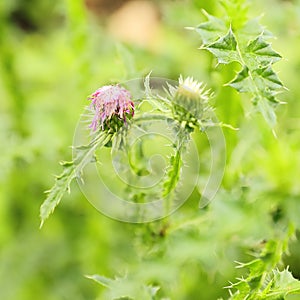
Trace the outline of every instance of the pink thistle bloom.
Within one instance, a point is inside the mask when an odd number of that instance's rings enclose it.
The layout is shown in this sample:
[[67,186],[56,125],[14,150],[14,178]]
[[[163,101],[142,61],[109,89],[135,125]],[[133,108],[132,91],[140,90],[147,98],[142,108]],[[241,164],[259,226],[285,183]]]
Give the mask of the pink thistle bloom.
[[118,85],[107,85],[109,86],[104,86],[95,91],[88,99],[92,101],[91,106],[95,110],[95,114],[92,122],[89,127],[95,131],[100,125],[104,130],[104,123],[109,120],[114,116],[116,116],[121,120],[126,121],[126,115],[134,116],[134,104],[130,97],[132,97],[129,91],[122,87]]

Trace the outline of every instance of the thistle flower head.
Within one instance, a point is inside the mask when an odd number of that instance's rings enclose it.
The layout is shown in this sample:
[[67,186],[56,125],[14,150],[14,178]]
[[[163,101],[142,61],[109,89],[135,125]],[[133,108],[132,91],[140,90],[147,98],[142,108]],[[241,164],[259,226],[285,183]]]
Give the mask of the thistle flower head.
[[105,124],[108,127],[114,123],[119,125],[126,122],[126,117],[134,116],[134,104],[131,99],[132,97],[129,91],[122,87],[118,85],[108,85],[102,87],[98,89],[92,94],[88,98],[91,102],[91,106],[95,112],[94,117],[90,126],[95,132],[99,126],[100,126],[103,131]]
[[[181,75],[179,79],[179,84],[177,89],[176,91],[175,98],[180,102],[179,98],[184,98],[185,100],[182,99],[181,101],[191,102],[190,105],[193,106],[198,104],[197,102],[201,103],[206,102],[207,102],[208,98],[209,91],[205,90],[205,88],[204,84],[193,79],[193,77],[188,77],[184,79]],[[183,104],[185,103],[180,103]]]
[[171,93],[173,98],[174,103],[173,108],[173,113],[176,119],[182,122],[189,124],[188,126],[192,127],[196,124],[198,120],[202,118],[205,111],[209,109],[208,101],[210,93],[206,88],[204,84],[195,80],[191,76],[184,79],[180,75],[178,87],[174,88]]

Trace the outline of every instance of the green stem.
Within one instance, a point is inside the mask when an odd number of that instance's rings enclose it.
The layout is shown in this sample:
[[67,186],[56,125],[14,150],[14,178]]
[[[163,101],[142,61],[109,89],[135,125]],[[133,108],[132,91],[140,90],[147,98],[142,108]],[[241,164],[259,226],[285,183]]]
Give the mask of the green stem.
[[169,214],[171,207],[172,209],[172,204],[174,197],[174,192],[178,183],[180,178],[180,174],[182,163],[182,154],[189,138],[189,133],[184,127],[180,126],[177,136],[177,141],[175,144],[175,154],[171,156],[170,161],[170,167],[167,173],[167,177],[163,185],[163,190],[162,195],[165,200],[165,214]]

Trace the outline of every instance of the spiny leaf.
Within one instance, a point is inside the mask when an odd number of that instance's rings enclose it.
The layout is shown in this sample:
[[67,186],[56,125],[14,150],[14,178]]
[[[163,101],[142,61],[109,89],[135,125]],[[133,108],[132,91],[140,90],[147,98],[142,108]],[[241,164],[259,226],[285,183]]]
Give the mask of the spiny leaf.
[[273,38],[273,34],[269,31],[264,28],[259,22],[260,18],[255,18],[248,20],[243,27],[238,30],[236,34],[241,41],[245,40],[247,45],[249,40],[253,40],[257,38],[259,36],[266,39],[271,38]]
[[86,277],[95,281],[105,287],[109,289],[106,299],[121,300],[132,299],[137,299],[150,300],[154,298],[157,293],[159,289],[159,287],[149,285],[145,285],[126,277],[116,277],[115,279],[111,279],[104,276],[99,275],[86,275]]
[[214,42],[221,37],[225,35],[227,31],[227,27],[224,21],[207,13],[204,9],[203,11],[203,15],[204,13],[208,20],[209,21],[202,23],[195,28],[193,28],[196,32],[200,34],[203,44],[206,45]]
[[239,92],[241,93],[244,92],[254,92],[255,90],[255,86],[253,83],[253,82],[250,77],[249,70],[247,66],[244,66],[244,67],[236,76],[232,81],[225,85],[228,85],[234,88]]
[[273,283],[270,293],[273,297],[273,295],[279,296],[278,295],[286,296],[290,294],[300,294],[300,281],[294,278],[291,272],[287,269],[280,271],[276,269],[274,272],[274,276]]
[[230,29],[226,35],[222,37],[218,40],[210,45],[204,46],[202,48],[206,49],[216,56],[217,60],[218,58],[218,63],[228,64],[234,61],[236,61],[240,62],[240,58],[238,53],[237,50],[237,42],[233,33],[231,29]]
[[170,192],[174,190],[178,182],[180,175],[181,164],[182,164],[180,152],[178,151],[176,151],[176,153],[170,157],[170,166],[167,172],[167,178],[165,182],[164,181],[163,197],[167,197],[168,196]]
[[74,163],[72,162],[65,162],[61,163],[64,168],[62,174],[56,177],[55,183],[51,190],[47,191],[47,197],[40,209],[40,214],[41,222],[40,227],[42,227],[44,222],[48,217],[54,210],[57,205],[58,205],[66,191],[70,192],[70,185],[75,176],[74,169]]
[[170,160],[170,164],[168,168],[166,173],[166,177],[165,181],[163,185],[163,197],[167,197],[171,192],[175,190],[176,187],[180,177],[181,168],[183,163],[182,159],[182,155],[185,150],[190,138],[190,132],[186,129],[182,127],[178,124],[174,129],[176,132],[176,140],[174,144],[175,152],[175,154],[171,155]]
[[81,176],[83,168],[89,163],[95,161],[94,152],[100,145],[104,146],[110,141],[112,136],[101,131],[88,145],[79,146],[75,148],[75,157],[73,161],[69,162],[62,162],[61,164],[63,167],[63,172],[58,176],[56,178],[54,186],[48,191],[46,199],[43,203],[40,208],[40,215],[41,221],[40,228],[43,226],[44,222],[54,210],[55,208],[60,202],[65,192],[70,191],[70,185],[74,178]]
[[269,65],[253,70],[254,80],[256,80],[257,85],[260,90],[265,90],[267,86],[267,88],[274,91],[282,89],[284,87],[282,83],[279,79],[276,73],[275,73],[270,65]]
[[287,249],[287,241],[290,237],[292,233],[292,226],[283,240],[271,240],[266,243],[261,251],[258,255],[258,257],[247,263],[239,263],[238,268],[247,268],[249,272],[246,278],[238,278],[237,283],[231,283],[227,288],[235,290],[234,294],[231,290],[229,300],[240,300],[245,299],[250,300],[265,299],[274,300],[285,299],[286,296],[290,294],[300,294],[300,281],[296,280],[288,270],[288,269],[280,272],[275,266],[280,262],[282,255]]
[[268,95],[268,97],[264,97],[261,95],[258,96],[254,98],[254,102],[256,102],[257,107],[260,113],[261,113],[265,120],[271,128],[274,128],[277,119],[276,114],[274,110],[274,108],[270,102],[274,102],[276,100],[275,99],[272,95]]
[[267,42],[260,36],[255,39],[249,42],[247,46],[244,50],[244,59],[249,69],[256,69],[259,64],[265,65],[269,65],[274,63],[281,59],[281,55],[272,49],[271,44]]
[[231,289],[237,289],[237,292],[230,296],[229,300],[242,300],[247,299],[251,300],[264,299],[273,300],[286,299],[286,296],[294,294],[300,295],[300,281],[294,278],[292,274],[286,269],[280,272],[278,269],[274,269],[274,270],[268,273],[265,279],[261,285],[261,289],[257,290],[251,289],[248,280],[244,279],[240,279],[238,282],[227,287]]
[[[265,91],[273,91],[280,90],[284,87],[282,83],[279,79],[277,75],[269,65],[264,67],[260,66],[257,70],[256,68],[251,74],[247,66],[244,66],[243,68],[236,76],[232,81],[226,84],[234,88],[239,92],[247,92],[254,93],[260,90],[263,95]],[[274,96],[272,93],[272,97],[265,97],[272,102],[279,102],[273,100]]]
[[248,18],[247,17],[249,5],[243,0],[220,0],[220,3],[224,8],[230,21],[231,25],[234,29],[238,29],[244,25]]
[[[256,106],[258,111],[262,114],[269,126],[274,127],[276,123],[275,104],[281,103],[276,96],[284,87],[277,75],[272,69],[272,65],[281,59],[281,55],[272,49],[271,44],[265,40],[272,36],[270,32],[266,31],[258,22],[258,18],[245,22],[236,18],[236,21],[239,26],[235,26],[231,25],[227,34],[220,36],[221,30],[226,24],[219,19],[212,16],[208,15],[208,22],[200,24],[197,28],[203,40],[203,44],[201,48],[209,51],[216,57],[219,63],[228,64],[235,61],[240,63],[242,67],[235,77],[230,82],[226,84],[234,88],[240,93],[245,92],[250,93],[252,102]],[[229,19],[233,20],[238,11],[245,8],[243,0],[238,0],[230,1],[224,0],[223,4],[228,14]],[[219,39],[209,44],[204,43],[208,40],[206,35],[210,32],[211,27],[213,32],[218,32]],[[219,30],[214,31],[217,27]]]

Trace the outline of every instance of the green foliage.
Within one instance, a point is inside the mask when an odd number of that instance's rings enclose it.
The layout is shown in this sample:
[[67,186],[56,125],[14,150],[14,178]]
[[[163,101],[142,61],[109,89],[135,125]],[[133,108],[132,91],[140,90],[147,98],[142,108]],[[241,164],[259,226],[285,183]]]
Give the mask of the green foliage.
[[[239,263],[238,268],[248,268],[248,274],[246,278],[240,278],[237,283],[232,284],[228,286],[231,295],[229,299],[271,299],[286,299],[286,296],[290,294],[300,294],[300,281],[296,280],[288,270],[288,268],[280,272],[276,267],[280,263],[282,254],[286,251],[289,238],[289,232],[286,237],[282,240],[279,239],[266,242],[262,249],[255,259],[247,263]],[[295,231],[291,227],[290,232]],[[237,290],[233,294],[232,290]]]
[[63,196],[66,192],[70,192],[70,186],[72,181],[76,178],[80,179],[84,168],[89,162],[94,162],[95,158],[94,153],[96,149],[105,145],[110,141],[112,137],[110,133],[99,132],[92,140],[88,145],[76,146],[77,147],[73,150],[75,154],[73,160],[69,162],[65,161],[61,163],[63,170],[62,174],[56,177],[55,183],[51,190],[47,191],[47,197],[41,206],[40,211],[41,224],[40,227],[42,227],[44,222],[54,210],[61,200]]
[[93,280],[102,285],[110,290],[106,297],[111,300],[126,300],[137,299],[154,300],[156,295],[159,288],[151,286],[137,286],[137,282],[131,281],[127,278],[118,277],[114,279],[107,278],[103,276],[97,275],[86,276],[86,277]]
[[287,295],[300,294],[300,284],[299,280],[296,280],[288,269],[281,271],[275,269],[271,271],[273,272],[266,273],[266,277],[262,285],[261,290],[257,291],[250,290],[248,286],[256,285],[255,278],[250,280],[252,282],[247,281],[250,279],[241,279],[241,281],[235,284],[233,284],[228,288],[237,289],[239,291],[235,293],[228,299],[245,299],[246,296],[248,300],[249,299],[269,299],[271,300],[286,299]]
[[181,165],[182,163],[180,150],[179,152],[177,148],[177,150],[176,153],[170,157],[170,166],[168,171],[167,172],[167,179],[164,183],[163,197],[165,197],[171,193],[176,187],[179,180]]
[[247,19],[249,10],[249,5],[250,3],[244,0],[221,0],[220,3],[223,7],[225,10],[229,20],[228,20],[234,29],[237,29],[242,27]]
[[284,86],[272,68],[273,64],[281,59],[281,55],[274,51],[268,41],[270,34],[259,24],[257,19],[248,20],[246,12],[246,7],[243,8],[243,1],[222,1],[223,4],[229,17],[229,24],[225,21],[221,19],[204,12],[208,20],[194,28],[201,37],[203,43],[201,48],[209,51],[217,58],[218,64],[229,64],[237,61],[241,67],[236,76],[227,84],[241,93],[245,92],[250,94],[252,103],[263,116],[269,126],[273,128],[276,123],[276,115],[274,110],[280,102],[277,97],[278,93],[283,90]]
[[[158,34],[149,46],[138,46],[129,41],[116,48],[117,38],[112,36],[106,25],[110,23],[110,15],[97,15],[92,1],[31,0],[27,1],[0,1],[0,153],[0,299],[29,300],[37,298],[48,300],[72,299],[76,300],[117,298],[121,299],[190,300],[230,299],[244,293],[245,297],[273,299],[298,299],[300,271],[299,215],[300,191],[298,182],[300,165],[299,113],[300,109],[299,68],[299,1],[251,0],[246,6],[244,1],[195,0],[179,1],[153,1],[159,11]],[[192,135],[199,152],[200,173],[185,174],[187,181],[199,176],[199,182],[186,203],[167,219],[146,224],[127,224],[113,220],[101,214],[88,203],[75,184],[70,195],[65,193],[59,208],[40,230],[38,213],[44,190],[53,184],[53,174],[60,171],[57,161],[68,158],[75,124],[86,103],[86,95],[101,85],[119,82],[148,74],[152,69],[152,75],[175,79],[181,74],[206,82],[216,96],[212,99],[218,119],[237,127],[238,131],[223,129],[226,146],[226,167],[223,181],[214,199],[205,208],[199,209],[199,202],[211,165],[211,150],[206,135],[195,129]],[[231,32],[237,44],[237,50],[242,45],[247,64],[242,66],[238,61],[216,67],[210,51],[197,51],[198,37],[182,29],[185,25],[199,23],[199,9],[206,9],[208,21],[203,20],[201,32],[203,44],[209,46]],[[264,24],[276,34],[273,45],[282,55],[283,61],[274,65],[277,55],[267,56],[271,63],[262,63],[266,57],[260,53],[270,47],[259,50],[254,47],[245,55],[248,43],[261,37],[257,44],[269,43],[270,33],[260,25],[260,20],[251,17],[264,13]],[[247,96],[239,93],[248,93],[254,100],[255,109],[262,105],[264,110],[272,108],[267,118],[273,119],[273,106],[277,111],[276,140],[259,116],[253,114],[251,119],[243,117],[240,99],[246,112],[251,111]],[[290,91],[283,96],[288,105],[279,107],[277,94],[282,88],[277,72]],[[151,104],[155,110],[171,114],[168,103],[158,99]],[[254,99],[251,91],[256,88],[266,88],[264,96],[271,100]],[[83,274],[102,274],[104,277],[92,275],[93,279],[100,279],[101,285],[85,278]],[[160,146],[153,143],[150,148],[155,153],[161,151]],[[298,241],[286,229],[291,225]],[[235,268],[235,261],[245,262],[240,267]],[[203,129],[211,124],[203,121]],[[223,86],[224,82],[235,87]],[[141,165],[135,165],[138,173]],[[88,9],[84,2],[91,4]]]
[[[145,99],[132,99],[136,104],[135,113],[138,117],[132,119],[128,117],[125,123],[116,116],[111,117],[110,119],[105,121],[103,128],[99,127],[89,143],[82,146],[75,146],[74,151],[74,159],[69,162],[62,162],[63,170],[61,175],[56,177],[55,185],[47,192],[47,197],[40,209],[41,227],[46,220],[60,202],[63,196],[66,192],[70,192],[70,185],[74,178],[81,180],[81,175],[85,166],[90,163],[98,161],[95,155],[96,150],[104,146],[112,147],[111,152],[116,148],[122,151],[126,151],[129,146],[127,145],[126,136],[129,128],[135,126],[139,128],[139,122],[144,120],[148,122],[151,117],[152,111],[145,116],[143,111],[139,112]],[[166,175],[163,184],[161,195],[165,201],[166,215],[170,211],[172,200],[174,197],[174,192],[178,184],[182,167],[182,153],[187,150],[186,145],[190,139],[191,127],[188,125],[193,122],[186,118],[184,122],[178,123],[178,120],[172,120],[172,112],[175,116],[174,110],[178,107],[173,108],[174,104],[173,94],[169,93],[169,99],[164,99],[162,96],[156,95],[151,91],[150,84],[150,73],[146,78],[144,83],[146,99],[157,110],[154,110],[154,117],[164,120],[168,118],[169,125],[175,133],[176,139],[174,142],[174,152],[176,153],[171,155],[169,164],[167,168],[164,172]],[[135,163],[130,162],[131,167],[135,170],[136,175],[140,176],[149,173],[142,165],[146,162],[142,149],[142,143],[140,140],[138,149],[129,160]],[[130,201],[139,202],[138,199],[144,200],[144,193],[130,193],[130,183],[126,188],[128,191],[128,197]],[[156,105],[158,99],[163,102],[166,106]],[[169,87],[175,90],[181,87]],[[194,122],[201,124],[201,119]],[[189,118],[195,119],[195,115]],[[141,126],[139,130],[144,130]],[[203,89],[198,92],[201,94]],[[87,136],[87,129],[85,133]]]

